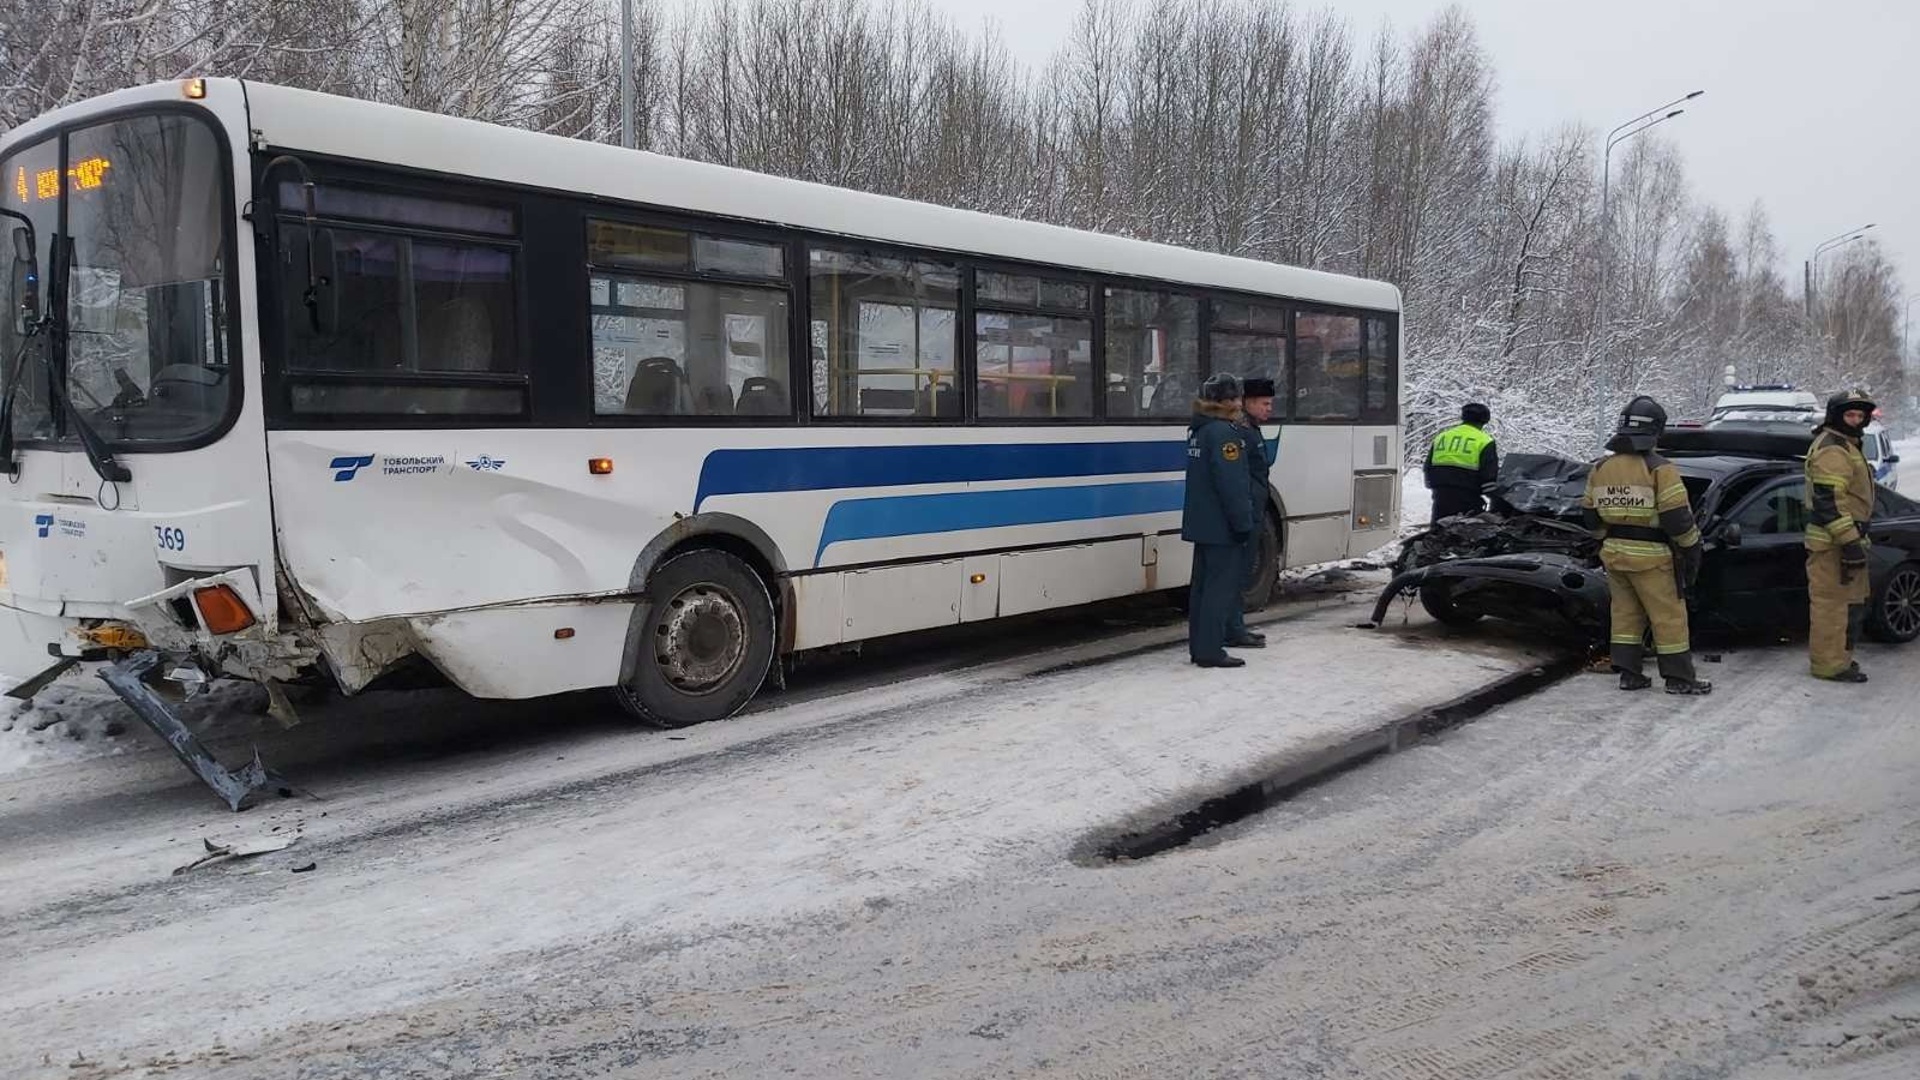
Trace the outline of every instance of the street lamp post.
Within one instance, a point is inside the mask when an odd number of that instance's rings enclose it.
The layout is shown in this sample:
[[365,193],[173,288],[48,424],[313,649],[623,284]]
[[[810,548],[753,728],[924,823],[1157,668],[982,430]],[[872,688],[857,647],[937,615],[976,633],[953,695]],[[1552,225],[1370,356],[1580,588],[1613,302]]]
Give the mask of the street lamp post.
[[1875,223],[1868,224],[1848,230],[1818,245],[1813,253],[1803,265],[1804,273],[1804,284],[1803,288],[1806,319],[1810,326],[1813,320],[1814,302],[1814,274],[1819,258],[1827,251],[1849,244],[1862,238],[1866,232],[1876,227]]
[[621,39],[621,146],[630,149],[635,147],[634,121],[634,75],[631,31],[632,25],[632,0],[622,0]]
[[[1612,254],[1610,202],[1610,157],[1614,148],[1658,125],[1682,115],[1685,110],[1679,106],[1704,94],[1705,90],[1696,90],[1618,125],[1608,133],[1603,153],[1603,172],[1601,222],[1601,266],[1593,329],[1589,335],[1588,352],[1589,370],[1593,368],[1593,342],[1603,336],[1608,316],[1607,305]],[[1612,389],[1611,364],[1603,357],[1600,363],[1600,427],[1604,432]]]

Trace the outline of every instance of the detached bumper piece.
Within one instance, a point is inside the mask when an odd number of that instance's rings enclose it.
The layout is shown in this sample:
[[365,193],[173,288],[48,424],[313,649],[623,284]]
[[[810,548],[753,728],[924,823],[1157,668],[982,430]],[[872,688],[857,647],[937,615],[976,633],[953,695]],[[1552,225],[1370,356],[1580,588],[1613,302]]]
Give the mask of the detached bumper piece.
[[1609,618],[1610,601],[1604,571],[1570,556],[1541,552],[1477,558],[1460,558],[1419,567],[1397,574],[1380,593],[1370,619],[1375,628],[1382,624],[1393,600],[1427,585],[1440,584],[1466,591],[1475,613],[1528,622],[1547,617],[1588,637],[1603,635]]
[[164,659],[158,651],[145,650],[100,671],[100,678],[150,727],[164,739],[183,763],[236,812],[246,809],[264,795],[273,794],[289,797],[300,792],[280,776],[265,766],[256,751],[252,761],[237,771],[229,771],[211,754],[174,711],[173,707],[150,687],[146,680],[158,670]]

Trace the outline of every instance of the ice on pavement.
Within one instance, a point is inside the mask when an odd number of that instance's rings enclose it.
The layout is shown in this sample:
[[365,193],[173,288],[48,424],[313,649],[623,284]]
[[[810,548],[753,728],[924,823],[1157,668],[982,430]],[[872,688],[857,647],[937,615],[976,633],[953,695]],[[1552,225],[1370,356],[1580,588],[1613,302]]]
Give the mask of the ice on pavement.
[[[132,901],[84,935],[68,936],[63,896],[144,889],[127,865],[173,866],[178,849],[132,852],[146,835],[196,842],[192,828],[170,821],[165,832],[105,828],[61,837],[29,835],[0,877],[0,918],[19,930],[0,951],[11,989],[0,1012],[0,1032],[33,1030],[95,1044],[130,1015],[224,1016],[227,1039],[297,1022],[327,1022],[440,994],[492,957],[521,965],[535,978],[541,954],[600,939],[657,940],[786,918],[855,913],[888,898],[1024,863],[1062,860],[1090,830],[1157,813],[1243,781],[1259,762],[1271,767],[1477,687],[1534,661],[1521,651],[1448,636],[1426,624],[1384,631],[1354,630],[1359,598],[1269,626],[1273,644],[1236,672],[1192,668],[1182,646],[1058,673],[951,672],[688,730],[671,741],[637,735],[613,746],[640,766],[596,761],[597,775],[582,779],[582,765],[539,758],[491,764],[506,775],[483,779],[469,759],[387,778],[414,788],[424,812],[370,819],[336,797],[328,820],[295,803],[249,819],[257,828],[295,813],[306,819],[301,860],[318,860],[319,872],[294,879],[263,859],[265,877],[213,875]],[[168,909],[164,920],[140,913],[154,903]]]

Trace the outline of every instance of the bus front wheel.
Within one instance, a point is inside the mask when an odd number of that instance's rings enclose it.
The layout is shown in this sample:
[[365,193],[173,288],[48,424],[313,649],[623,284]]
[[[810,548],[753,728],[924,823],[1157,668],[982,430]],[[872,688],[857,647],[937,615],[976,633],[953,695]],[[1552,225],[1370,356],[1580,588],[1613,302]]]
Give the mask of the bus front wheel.
[[771,666],[775,649],[775,622],[772,600],[762,579],[739,558],[718,550],[699,550],[672,557],[654,572],[647,587],[647,603],[630,650],[629,669],[617,691],[622,704],[642,721],[662,727],[681,727],[729,717],[743,707],[759,689]]

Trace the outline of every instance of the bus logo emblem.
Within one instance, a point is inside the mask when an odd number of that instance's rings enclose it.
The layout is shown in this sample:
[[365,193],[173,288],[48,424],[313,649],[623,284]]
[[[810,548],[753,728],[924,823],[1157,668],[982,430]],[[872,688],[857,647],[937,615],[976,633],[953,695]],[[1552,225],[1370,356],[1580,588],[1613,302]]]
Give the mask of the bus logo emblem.
[[47,538],[54,521],[54,517],[51,513],[35,514],[34,521],[37,528],[37,536],[41,538]]
[[354,479],[359,469],[371,466],[374,460],[373,455],[362,455],[358,456],[342,456],[333,458],[328,467],[334,470],[334,482],[347,482]]
[[466,461],[465,464],[471,469],[477,471],[498,471],[503,468],[506,463],[503,459],[495,459],[483,453],[475,459]]

